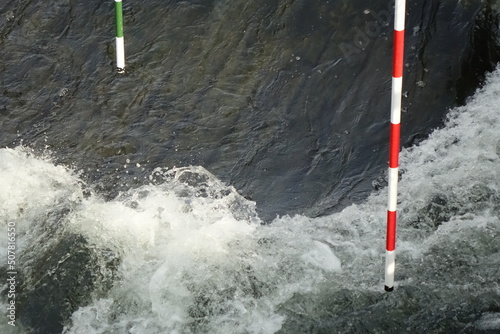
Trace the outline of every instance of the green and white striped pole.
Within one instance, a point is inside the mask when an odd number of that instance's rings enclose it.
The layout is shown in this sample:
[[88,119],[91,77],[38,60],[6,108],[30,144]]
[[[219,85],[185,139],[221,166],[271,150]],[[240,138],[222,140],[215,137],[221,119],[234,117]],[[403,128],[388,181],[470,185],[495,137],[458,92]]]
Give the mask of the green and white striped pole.
[[125,53],[124,44],[123,23],[122,0],[115,0],[116,20],[116,61],[117,69],[118,73],[125,73]]

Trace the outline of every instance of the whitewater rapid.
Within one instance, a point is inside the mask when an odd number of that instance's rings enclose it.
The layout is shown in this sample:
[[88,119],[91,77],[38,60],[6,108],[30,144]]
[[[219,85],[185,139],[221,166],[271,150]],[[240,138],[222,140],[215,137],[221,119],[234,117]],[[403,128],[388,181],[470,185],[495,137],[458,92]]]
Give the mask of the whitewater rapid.
[[[81,235],[95,255],[91,270],[99,272],[94,289],[88,293],[90,302],[78,306],[64,322],[64,333],[310,333],[328,332],[363,333],[446,332],[477,333],[500,330],[500,112],[500,71],[490,74],[484,87],[464,106],[450,111],[444,127],[435,131],[421,144],[402,150],[395,291],[389,295],[383,291],[385,220],[387,195],[385,188],[375,192],[362,204],[350,206],[338,213],[317,219],[299,215],[278,217],[266,225],[257,216],[254,203],[240,196],[234,188],[224,184],[202,167],[194,166],[170,169],[158,168],[144,181],[144,185],[121,193],[114,200],[105,200],[71,168],[54,165],[49,157],[34,153],[23,147],[0,149],[0,213],[4,226],[13,221],[17,228],[17,249],[20,255],[19,270],[35,284],[36,271],[36,261],[58,240],[62,242],[70,235]],[[7,232],[0,234],[1,249],[7,249]],[[15,332],[2,320],[0,332]],[[6,258],[2,257],[2,271],[6,269]],[[22,293],[30,293],[30,286],[25,286]],[[16,327],[20,334],[30,329]]]

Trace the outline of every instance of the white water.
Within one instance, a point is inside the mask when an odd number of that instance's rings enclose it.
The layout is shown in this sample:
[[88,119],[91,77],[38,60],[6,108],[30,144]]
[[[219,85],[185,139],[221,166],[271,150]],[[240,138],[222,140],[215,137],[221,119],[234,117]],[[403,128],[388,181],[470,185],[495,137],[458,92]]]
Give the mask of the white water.
[[[261,225],[252,204],[200,167],[181,168],[170,171],[157,169],[151,177],[151,184],[122,194],[112,201],[105,201],[95,194],[86,195],[79,177],[63,167],[54,166],[49,159],[36,158],[21,148],[0,150],[0,210],[3,222],[14,221],[18,229],[18,248],[29,252],[33,242],[41,240],[48,215],[60,206],[70,210],[59,221],[49,223],[83,235],[93,244],[113,250],[122,260],[117,270],[119,278],[110,291],[74,312],[64,333],[275,333],[281,329],[288,333],[292,324],[323,323],[325,327],[348,331],[384,332],[380,322],[389,307],[399,308],[403,314],[393,313],[395,326],[436,332],[443,322],[469,330],[500,330],[500,283],[500,75],[497,70],[486,85],[465,107],[451,111],[446,127],[433,133],[425,142],[402,152],[401,165],[404,171],[400,185],[396,280],[396,289],[389,297],[383,291],[386,191],[375,193],[363,204],[350,206],[338,214],[314,219],[301,216],[276,218],[270,225]],[[5,250],[6,236],[4,232],[0,237],[1,248]],[[435,319],[439,312],[445,315],[447,321]],[[481,302],[485,294],[493,300]]]

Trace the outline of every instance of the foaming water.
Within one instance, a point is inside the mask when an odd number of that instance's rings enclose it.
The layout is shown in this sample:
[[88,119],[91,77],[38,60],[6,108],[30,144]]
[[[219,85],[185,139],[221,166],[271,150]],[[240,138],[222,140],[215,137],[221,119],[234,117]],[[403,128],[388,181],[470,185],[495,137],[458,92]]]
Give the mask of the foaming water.
[[[106,297],[89,306],[80,309],[73,316],[73,325],[67,329],[66,333],[121,332],[127,329],[137,333],[157,333],[162,332],[181,333],[194,332],[221,333],[236,332],[275,333],[281,326],[284,317],[275,311],[277,306],[292,297],[294,293],[305,293],[313,290],[318,282],[324,279],[324,273],[340,272],[340,261],[325,244],[306,237],[287,235],[286,230],[272,231],[260,225],[253,203],[242,198],[230,187],[224,186],[200,166],[166,171],[157,170],[152,177],[156,184],[145,186],[123,194],[111,203],[92,204],[75,218],[77,222],[86,222],[81,234],[87,234],[89,220],[92,225],[89,237],[100,242],[115,243],[123,254],[119,270],[120,282],[114,286]],[[76,222],[75,226],[84,226]]]
[[[392,294],[383,293],[383,274],[386,200],[385,190],[371,195],[363,204],[349,206],[340,213],[314,219],[298,215],[278,217],[269,225],[262,224],[256,212],[254,203],[243,198],[232,187],[223,184],[201,166],[155,170],[148,185],[126,191],[106,202],[81,182],[78,175],[45,159],[35,157],[22,148],[0,150],[1,211],[4,222],[15,221],[18,228],[18,247],[25,262],[18,265],[26,277],[22,284],[36,284],[37,262],[45,251],[61,257],[51,277],[60,277],[56,284],[68,285],[67,293],[77,295],[78,304],[61,303],[64,333],[270,333],[370,332],[374,333],[437,332],[486,333],[500,330],[500,242],[500,115],[497,108],[500,101],[500,75],[498,71],[490,76],[488,83],[466,106],[450,111],[445,128],[436,131],[425,141],[402,152],[396,278],[396,289]],[[72,266],[64,267],[75,243],[60,248],[75,235],[79,236],[78,252],[96,253],[83,264],[83,273],[91,272],[91,289],[86,290],[71,281]],[[22,285],[22,293],[29,295],[38,290]],[[3,250],[7,241],[4,232],[0,239]],[[68,276],[57,276],[58,271],[67,270]]]
[[[273,333],[279,330],[284,318],[276,311],[276,307],[292,297],[294,293],[304,293],[314,290],[317,283],[324,279],[324,274],[340,272],[340,262],[327,245],[309,238],[290,235],[285,231],[265,228],[255,212],[255,204],[243,198],[231,187],[226,186],[201,167],[180,168],[169,170],[156,169],[150,178],[151,184],[120,194],[115,200],[105,201],[84,187],[76,176],[69,171],[31,155],[24,148],[1,150],[4,174],[1,182],[6,190],[3,210],[6,221],[15,221],[19,229],[18,244],[20,252],[35,254],[24,255],[28,262],[36,262],[36,254],[54,250],[53,244],[63,244],[73,235],[81,235],[91,245],[90,250],[106,252],[119,259],[119,265],[112,267],[108,261],[98,258],[99,266],[89,269],[103,271],[99,283],[106,282],[109,277],[117,278],[109,290],[89,291],[95,301],[77,310],[72,317],[72,323],[65,331],[69,333],[133,332],[137,333],[182,332],[243,332],[247,331]],[[37,275],[30,271],[26,284]],[[71,286],[71,282],[51,282]],[[26,286],[25,294],[33,292]]]

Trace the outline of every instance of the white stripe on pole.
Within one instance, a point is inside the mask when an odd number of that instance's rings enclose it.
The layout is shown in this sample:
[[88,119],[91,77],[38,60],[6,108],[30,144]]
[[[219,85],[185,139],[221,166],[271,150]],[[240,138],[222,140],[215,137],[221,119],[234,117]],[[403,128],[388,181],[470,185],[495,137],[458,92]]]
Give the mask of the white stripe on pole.
[[116,65],[119,72],[120,72],[124,71],[125,67],[125,54],[124,41],[124,37],[116,37]]
[[388,210],[391,211],[396,211],[397,207],[397,186],[399,174],[398,173],[399,168],[397,167],[395,168],[389,168],[389,180],[388,185],[389,191],[388,206]]
[[394,30],[396,30],[400,31],[405,30],[405,20],[406,8],[405,10],[406,5],[406,1],[404,0],[396,0],[395,7],[395,19]]
[[400,111],[401,107],[402,92],[402,88],[403,82],[402,77],[393,77],[392,82],[391,106],[391,123],[395,124],[399,124],[401,115]]
[[395,262],[395,251],[387,251],[386,254],[386,260],[385,273],[386,279],[385,283],[386,287],[393,287],[394,285]]

